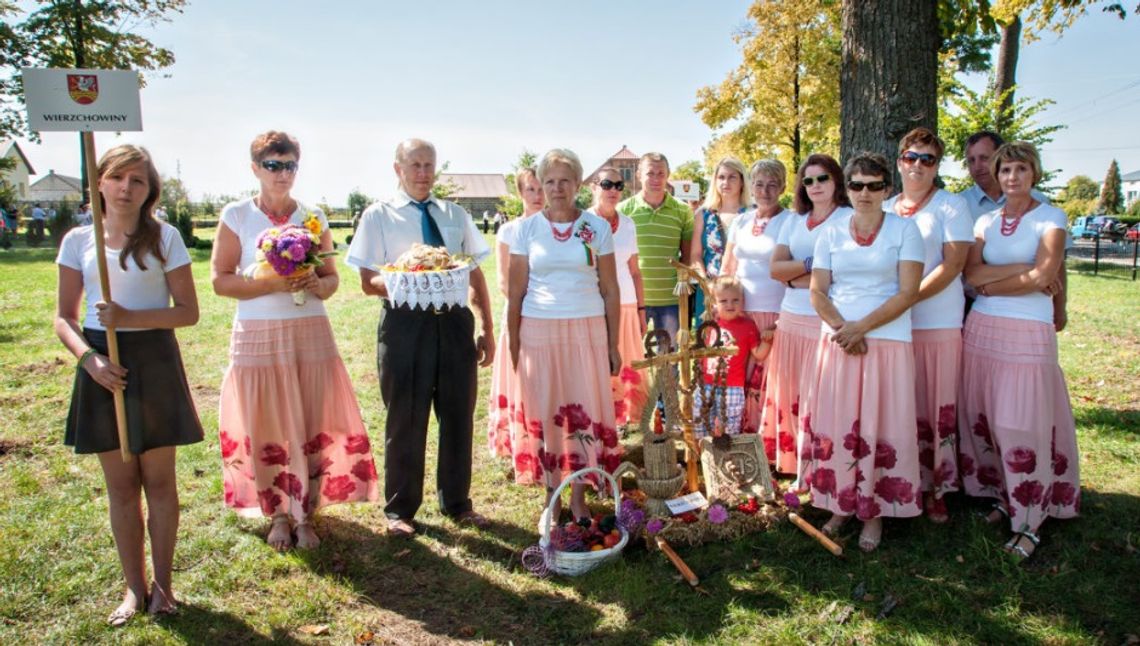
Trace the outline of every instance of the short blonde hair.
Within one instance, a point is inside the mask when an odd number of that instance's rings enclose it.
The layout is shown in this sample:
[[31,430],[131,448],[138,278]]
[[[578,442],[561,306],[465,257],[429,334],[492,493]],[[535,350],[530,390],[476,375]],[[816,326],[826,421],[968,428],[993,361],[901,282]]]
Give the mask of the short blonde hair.
[[578,184],[581,184],[583,177],[583,168],[579,158],[575,153],[567,149],[556,148],[551,150],[544,155],[537,168],[537,176],[541,183],[552,165],[556,163],[560,163],[568,165],[571,169],[575,177]]
[[664,154],[656,152],[649,152],[642,155],[639,159],[638,167],[640,168],[651,162],[655,162],[664,163],[668,172],[670,169],[669,162]]
[[720,170],[726,167],[736,172],[740,178],[740,189],[737,196],[738,204],[742,207],[746,207],[750,202],[748,189],[747,174],[743,163],[734,157],[728,156],[718,161],[714,168],[710,183],[708,195],[703,205],[705,209],[719,211],[723,204],[724,198],[717,185],[716,177]]
[[770,177],[779,181],[782,189],[786,189],[787,171],[785,166],[779,161],[775,159],[762,159],[757,161],[751,166],[749,174],[749,181],[754,183],[759,175]]
[[711,287],[711,291],[713,295],[726,291],[743,294],[743,286],[739,278],[734,275],[723,275],[715,278],[712,283]]
[[1001,167],[1004,163],[1017,161],[1025,163],[1031,167],[1033,174],[1033,183],[1034,187],[1042,179],[1042,167],[1039,154],[1034,145],[1025,141],[1014,141],[1002,144],[995,153],[991,161],[991,171],[993,176],[996,180]]

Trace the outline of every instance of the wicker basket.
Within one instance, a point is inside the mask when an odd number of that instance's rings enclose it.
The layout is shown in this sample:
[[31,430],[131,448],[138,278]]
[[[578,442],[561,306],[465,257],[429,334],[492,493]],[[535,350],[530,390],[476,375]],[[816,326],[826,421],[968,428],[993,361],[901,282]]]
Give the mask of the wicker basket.
[[[617,559],[629,541],[629,534],[621,524],[620,490],[616,481],[610,474],[597,467],[588,467],[579,470],[566,477],[550,498],[551,503],[543,512],[540,522],[540,538],[539,545],[544,551],[546,564],[552,572],[567,576],[577,576],[586,573],[603,564]],[[608,479],[614,498],[615,514],[618,520],[618,528],[621,533],[620,541],[612,548],[585,552],[568,552],[550,549],[550,537],[553,508],[553,502],[559,498],[563,490],[573,481],[592,472],[598,473]]]
[[395,306],[405,306],[411,309],[421,309],[463,306],[467,306],[469,275],[478,266],[470,263],[454,269],[433,271],[409,272],[380,268],[390,299]]

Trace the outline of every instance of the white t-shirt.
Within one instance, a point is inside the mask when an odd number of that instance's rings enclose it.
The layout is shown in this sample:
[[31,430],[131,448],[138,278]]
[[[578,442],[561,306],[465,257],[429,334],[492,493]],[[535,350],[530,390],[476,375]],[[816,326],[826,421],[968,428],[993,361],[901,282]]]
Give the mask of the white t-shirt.
[[[807,227],[808,214],[789,213],[777,237],[777,245],[787,246],[793,259],[801,261],[813,255],[816,242],[822,231],[838,219],[854,212],[850,207],[838,207],[825,221],[810,231]],[[810,302],[810,288],[787,287],[779,309],[797,315],[818,316]]]
[[629,267],[630,258],[638,253],[638,247],[636,233],[636,226],[628,216],[618,213],[618,229],[613,234],[617,280],[620,293],[620,304],[637,304],[636,288]]
[[[275,225],[256,205],[253,197],[227,204],[223,209],[220,218],[220,226],[225,226],[238,237],[241,247],[239,270],[247,268],[257,262],[256,242],[260,234]],[[290,319],[326,315],[326,311],[322,300],[308,293],[304,305],[295,305],[292,294],[287,292],[279,292],[237,301],[236,320],[269,320]],[[327,218],[319,209],[308,207],[297,201],[297,208],[290,217],[288,224],[301,225],[310,212],[315,213],[320,221],[323,230],[328,228]]]
[[[972,244],[974,240],[972,218],[965,200],[961,196],[938,189],[925,206],[912,217],[922,236],[925,252],[924,278],[943,262],[943,244],[951,242],[966,242]],[[965,301],[962,280],[954,279],[942,291],[916,304],[911,310],[912,330],[961,328]],[[883,209],[888,212],[893,212],[898,195],[884,202]]]
[[[609,223],[593,213],[583,211],[573,223],[552,224],[542,211],[520,222],[511,251],[512,256],[526,256],[529,266],[529,280],[522,306],[522,316],[545,319],[573,319],[605,315],[604,304],[599,290],[596,257],[614,254],[614,242]],[[568,240],[560,241],[554,238],[554,227],[561,233],[574,230]],[[587,244],[591,250],[589,255],[593,259],[588,263]]]
[[[120,250],[105,247],[108,276],[113,301],[126,309],[137,310],[166,308],[170,306],[170,295],[165,274],[192,262],[177,228],[161,222],[161,247],[166,263],[161,263],[151,252],[144,256],[145,271],[139,268],[132,255],[126,257],[127,271],[120,266]],[[71,229],[63,238],[56,261],[60,265],[82,272],[85,297],[85,316],[82,327],[100,330],[106,329],[98,321],[95,304],[103,300],[97,265],[96,248],[92,224]],[[141,329],[118,327],[122,332]]]
[[759,235],[753,235],[756,211],[751,211],[737,217],[728,228],[728,243],[733,244],[736,261],[735,275],[743,286],[745,298],[745,312],[778,312],[787,287],[783,282],[771,278],[770,267],[771,257],[776,246],[779,233],[786,221],[792,218],[797,214],[785,209],[775,215]]
[[[497,243],[505,245],[509,248],[513,245],[518,225],[522,218],[513,220],[507,222],[501,226],[496,236]],[[500,268],[500,271],[506,271],[508,268]]]
[[[984,241],[982,252],[984,262],[993,265],[1023,263],[1034,264],[1042,237],[1052,229],[1066,230],[1067,219],[1063,211],[1050,205],[1041,204],[1023,215],[1014,233],[1008,236],[1002,235],[1000,210],[980,216],[974,227],[974,235]],[[1014,296],[977,296],[973,309],[988,315],[1018,319],[1025,319],[1049,323],[1053,323],[1053,312],[1052,297],[1042,292],[1036,292]]]
[[[831,271],[830,299],[846,321],[857,321],[871,313],[899,291],[899,261],[924,262],[925,256],[922,237],[916,224],[891,212],[886,212],[879,233],[869,246],[860,246],[850,233],[853,211],[838,217],[832,216],[833,224],[820,234],[815,247],[812,269],[826,269]],[[867,333],[866,338],[911,342],[911,318],[909,309],[895,319]]]

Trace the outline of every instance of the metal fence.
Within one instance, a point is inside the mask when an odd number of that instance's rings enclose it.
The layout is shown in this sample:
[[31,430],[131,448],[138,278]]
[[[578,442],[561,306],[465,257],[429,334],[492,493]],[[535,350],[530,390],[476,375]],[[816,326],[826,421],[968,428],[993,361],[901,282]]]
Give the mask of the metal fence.
[[1078,271],[1090,271],[1095,275],[1105,274],[1121,277],[1129,276],[1134,282],[1137,278],[1138,258],[1140,254],[1140,239],[1116,239],[1097,235],[1090,239],[1079,239],[1074,241],[1074,247],[1068,252],[1068,258]]

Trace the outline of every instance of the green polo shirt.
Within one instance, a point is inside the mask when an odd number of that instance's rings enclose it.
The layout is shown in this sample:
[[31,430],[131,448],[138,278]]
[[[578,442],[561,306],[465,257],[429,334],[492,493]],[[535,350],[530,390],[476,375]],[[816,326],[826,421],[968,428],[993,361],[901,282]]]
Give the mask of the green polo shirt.
[[676,270],[668,263],[672,259],[679,259],[681,244],[688,245],[693,233],[694,223],[692,212],[688,206],[668,194],[660,206],[655,209],[644,200],[640,193],[618,203],[617,210],[631,218],[635,225],[638,246],[639,264],[642,275],[645,305],[652,306],[675,305],[678,299],[673,293],[677,280]]

